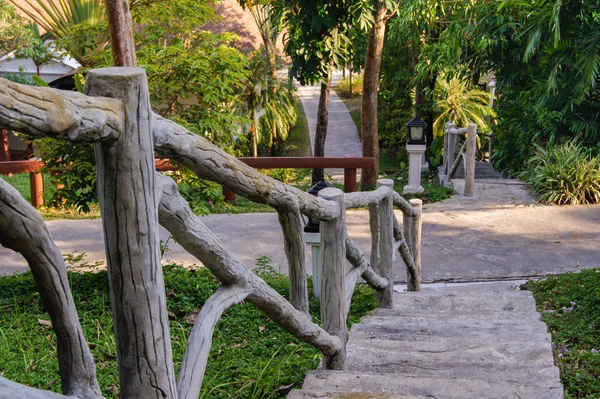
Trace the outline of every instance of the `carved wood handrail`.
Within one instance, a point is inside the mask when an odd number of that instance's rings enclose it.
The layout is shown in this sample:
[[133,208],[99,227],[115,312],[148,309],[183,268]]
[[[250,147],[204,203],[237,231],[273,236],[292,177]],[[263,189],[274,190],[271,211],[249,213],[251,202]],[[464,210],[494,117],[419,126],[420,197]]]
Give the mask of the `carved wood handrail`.
[[[98,142],[98,179],[114,312],[123,398],[152,397],[159,392],[165,398],[192,399],[199,395],[216,323],[226,309],[242,301],[251,302],[283,329],[322,351],[324,368],[339,369],[344,368],[348,310],[354,288],[360,276],[377,291],[381,307],[391,307],[393,283],[392,261],[395,245],[407,266],[410,288],[418,289],[420,282],[420,206],[412,200],[410,204],[393,190],[393,181],[381,179],[375,191],[349,194],[333,188],[324,189],[315,197],[264,175],[200,137],[173,122],[151,113],[143,70],[111,68],[89,71],[86,91],[92,95],[113,96],[120,99],[91,97],[47,89],[26,88],[12,83],[0,91],[0,128],[8,128],[39,136],[49,136],[72,141]],[[59,339],[69,341],[59,346],[59,368],[63,382],[63,395],[25,387],[0,377],[0,394],[33,398],[101,398],[92,359],[81,333],[81,328],[66,279],[66,268],[39,215],[6,182],[0,181],[0,243],[22,253],[29,262]],[[168,166],[153,159],[151,138],[157,155],[180,162],[200,177],[217,182],[253,201],[268,204],[277,210],[284,237],[285,251],[290,267],[290,302],[284,298],[242,264],[190,209],[171,178],[154,171]],[[166,299],[158,255],[157,220],[168,230],[182,247],[201,261],[223,285],[205,304],[190,335],[179,377],[175,382],[165,304]],[[323,257],[322,301],[323,329],[309,318],[301,214],[321,220]],[[370,262],[346,234],[345,208],[369,206],[373,250]],[[395,206],[404,214],[404,232],[392,212]],[[344,162],[360,167],[371,160],[344,158]],[[32,121],[29,107],[41,108],[41,119]],[[338,160],[320,160],[317,166],[336,167]],[[20,168],[34,167],[34,163],[23,163]],[[346,273],[346,260],[350,261],[352,268]],[[28,105],[20,108],[14,101]]]

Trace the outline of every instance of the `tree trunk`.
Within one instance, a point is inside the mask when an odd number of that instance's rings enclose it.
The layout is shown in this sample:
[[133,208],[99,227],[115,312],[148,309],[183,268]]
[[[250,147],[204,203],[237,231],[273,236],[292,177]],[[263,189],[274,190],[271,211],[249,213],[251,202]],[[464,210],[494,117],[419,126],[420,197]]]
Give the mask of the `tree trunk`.
[[370,186],[374,186],[377,182],[379,169],[379,152],[378,129],[377,112],[380,69],[385,33],[387,10],[384,0],[377,0],[376,7],[375,23],[370,33],[365,62],[363,77],[363,91],[361,115],[361,132],[363,151],[363,157],[373,157],[375,160],[374,165],[374,169],[366,169],[362,170],[360,187],[363,190]]
[[[319,101],[315,138],[314,151],[313,157],[324,157],[325,144],[328,124],[328,114],[329,98],[331,86],[331,72],[329,72],[326,83],[321,83],[321,89]],[[312,184],[314,185],[323,180],[324,180],[324,169],[313,169],[312,174]]]
[[116,66],[127,66],[132,67],[137,65],[136,57],[135,44],[133,34],[131,14],[128,1],[110,0],[105,0],[105,2],[111,42],[111,47],[113,58],[113,64]]

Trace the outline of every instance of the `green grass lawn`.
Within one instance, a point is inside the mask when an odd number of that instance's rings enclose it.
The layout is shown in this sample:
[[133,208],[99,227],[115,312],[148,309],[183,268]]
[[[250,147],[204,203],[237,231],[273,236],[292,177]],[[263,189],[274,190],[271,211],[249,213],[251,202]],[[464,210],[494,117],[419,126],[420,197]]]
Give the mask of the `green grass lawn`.
[[295,95],[295,100],[294,107],[298,116],[297,124],[291,129],[288,139],[283,144],[284,148],[283,152],[283,156],[296,157],[310,157],[312,153],[309,132],[308,121],[301,102],[299,98]]
[[350,97],[344,97],[340,96],[341,100],[345,105],[349,112],[351,117],[355,124],[359,137],[361,137],[361,116],[362,96]]
[[524,286],[533,292],[539,310],[542,314],[542,320],[547,324],[552,335],[553,347],[555,362],[560,369],[562,382],[565,386],[565,399],[580,398],[600,398],[600,269],[587,269],[580,272],[573,272],[529,282]]
[[[301,342],[277,326],[251,304],[243,303],[227,311],[216,327],[201,397],[215,399],[248,398],[285,398],[278,392],[280,387],[291,385],[299,388],[306,372],[316,368],[320,359],[320,353],[312,347]],[[0,370],[4,377],[38,388],[60,391],[55,337],[51,330],[38,320],[49,320],[30,273],[0,278]],[[108,398],[118,398],[111,390],[119,385],[111,309],[106,271],[95,273],[69,272],[69,279],[85,335],[95,360],[102,393]],[[184,355],[188,335],[192,327],[187,321],[189,315],[199,311],[206,299],[217,290],[218,282],[206,268],[185,269],[180,266],[170,265],[164,267],[167,301],[175,365],[177,370]],[[376,306],[373,290],[359,284],[354,296],[349,318],[349,326]],[[287,277],[270,272],[264,275],[265,280],[282,295],[288,297],[289,289]],[[311,293],[310,310],[315,322],[320,322],[319,301],[313,298]]]
[[[45,205],[38,209],[45,220],[70,219],[94,219],[100,217],[100,211],[99,206],[96,204],[90,207],[90,212],[84,213],[80,212],[76,209],[67,207],[58,208]],[[18,190],[22,197],[29,203],[31,203],[30,180],[28,172],[23,174],[15,174],[10,177],[4,175],[0,175],[1,178],[9,183]],[[44,175],[44,201],[47,205],[51,199],[54,192],[54,187],[51,182],[49,176]]]

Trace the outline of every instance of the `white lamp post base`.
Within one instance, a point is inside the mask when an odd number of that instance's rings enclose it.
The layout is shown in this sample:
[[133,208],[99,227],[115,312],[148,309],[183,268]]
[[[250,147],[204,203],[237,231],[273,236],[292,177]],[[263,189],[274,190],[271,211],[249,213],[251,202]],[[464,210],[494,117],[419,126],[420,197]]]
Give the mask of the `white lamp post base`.
[[424,188],[421,185],[422,159],[423,154],[426,149],[426,145],[407,144],[407,150],[409,154],[409,178],[408,185],[405,186],[403,192],[405,194],[416,193],[420,193],[424,192]]

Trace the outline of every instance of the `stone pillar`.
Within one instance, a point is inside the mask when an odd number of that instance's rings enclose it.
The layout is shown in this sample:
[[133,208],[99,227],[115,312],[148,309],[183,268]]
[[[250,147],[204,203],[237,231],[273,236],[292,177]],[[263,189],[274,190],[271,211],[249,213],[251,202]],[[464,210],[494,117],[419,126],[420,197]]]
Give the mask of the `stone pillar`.
[[403,192],[404,194],[415,193],[421,193],[425,190],[421,185],[421,167],[422,163],[421,159],[426,149],[426,145],[418,144],[407,144],[407,150],[409,154],[409,178],[408,185],[405,186]]

